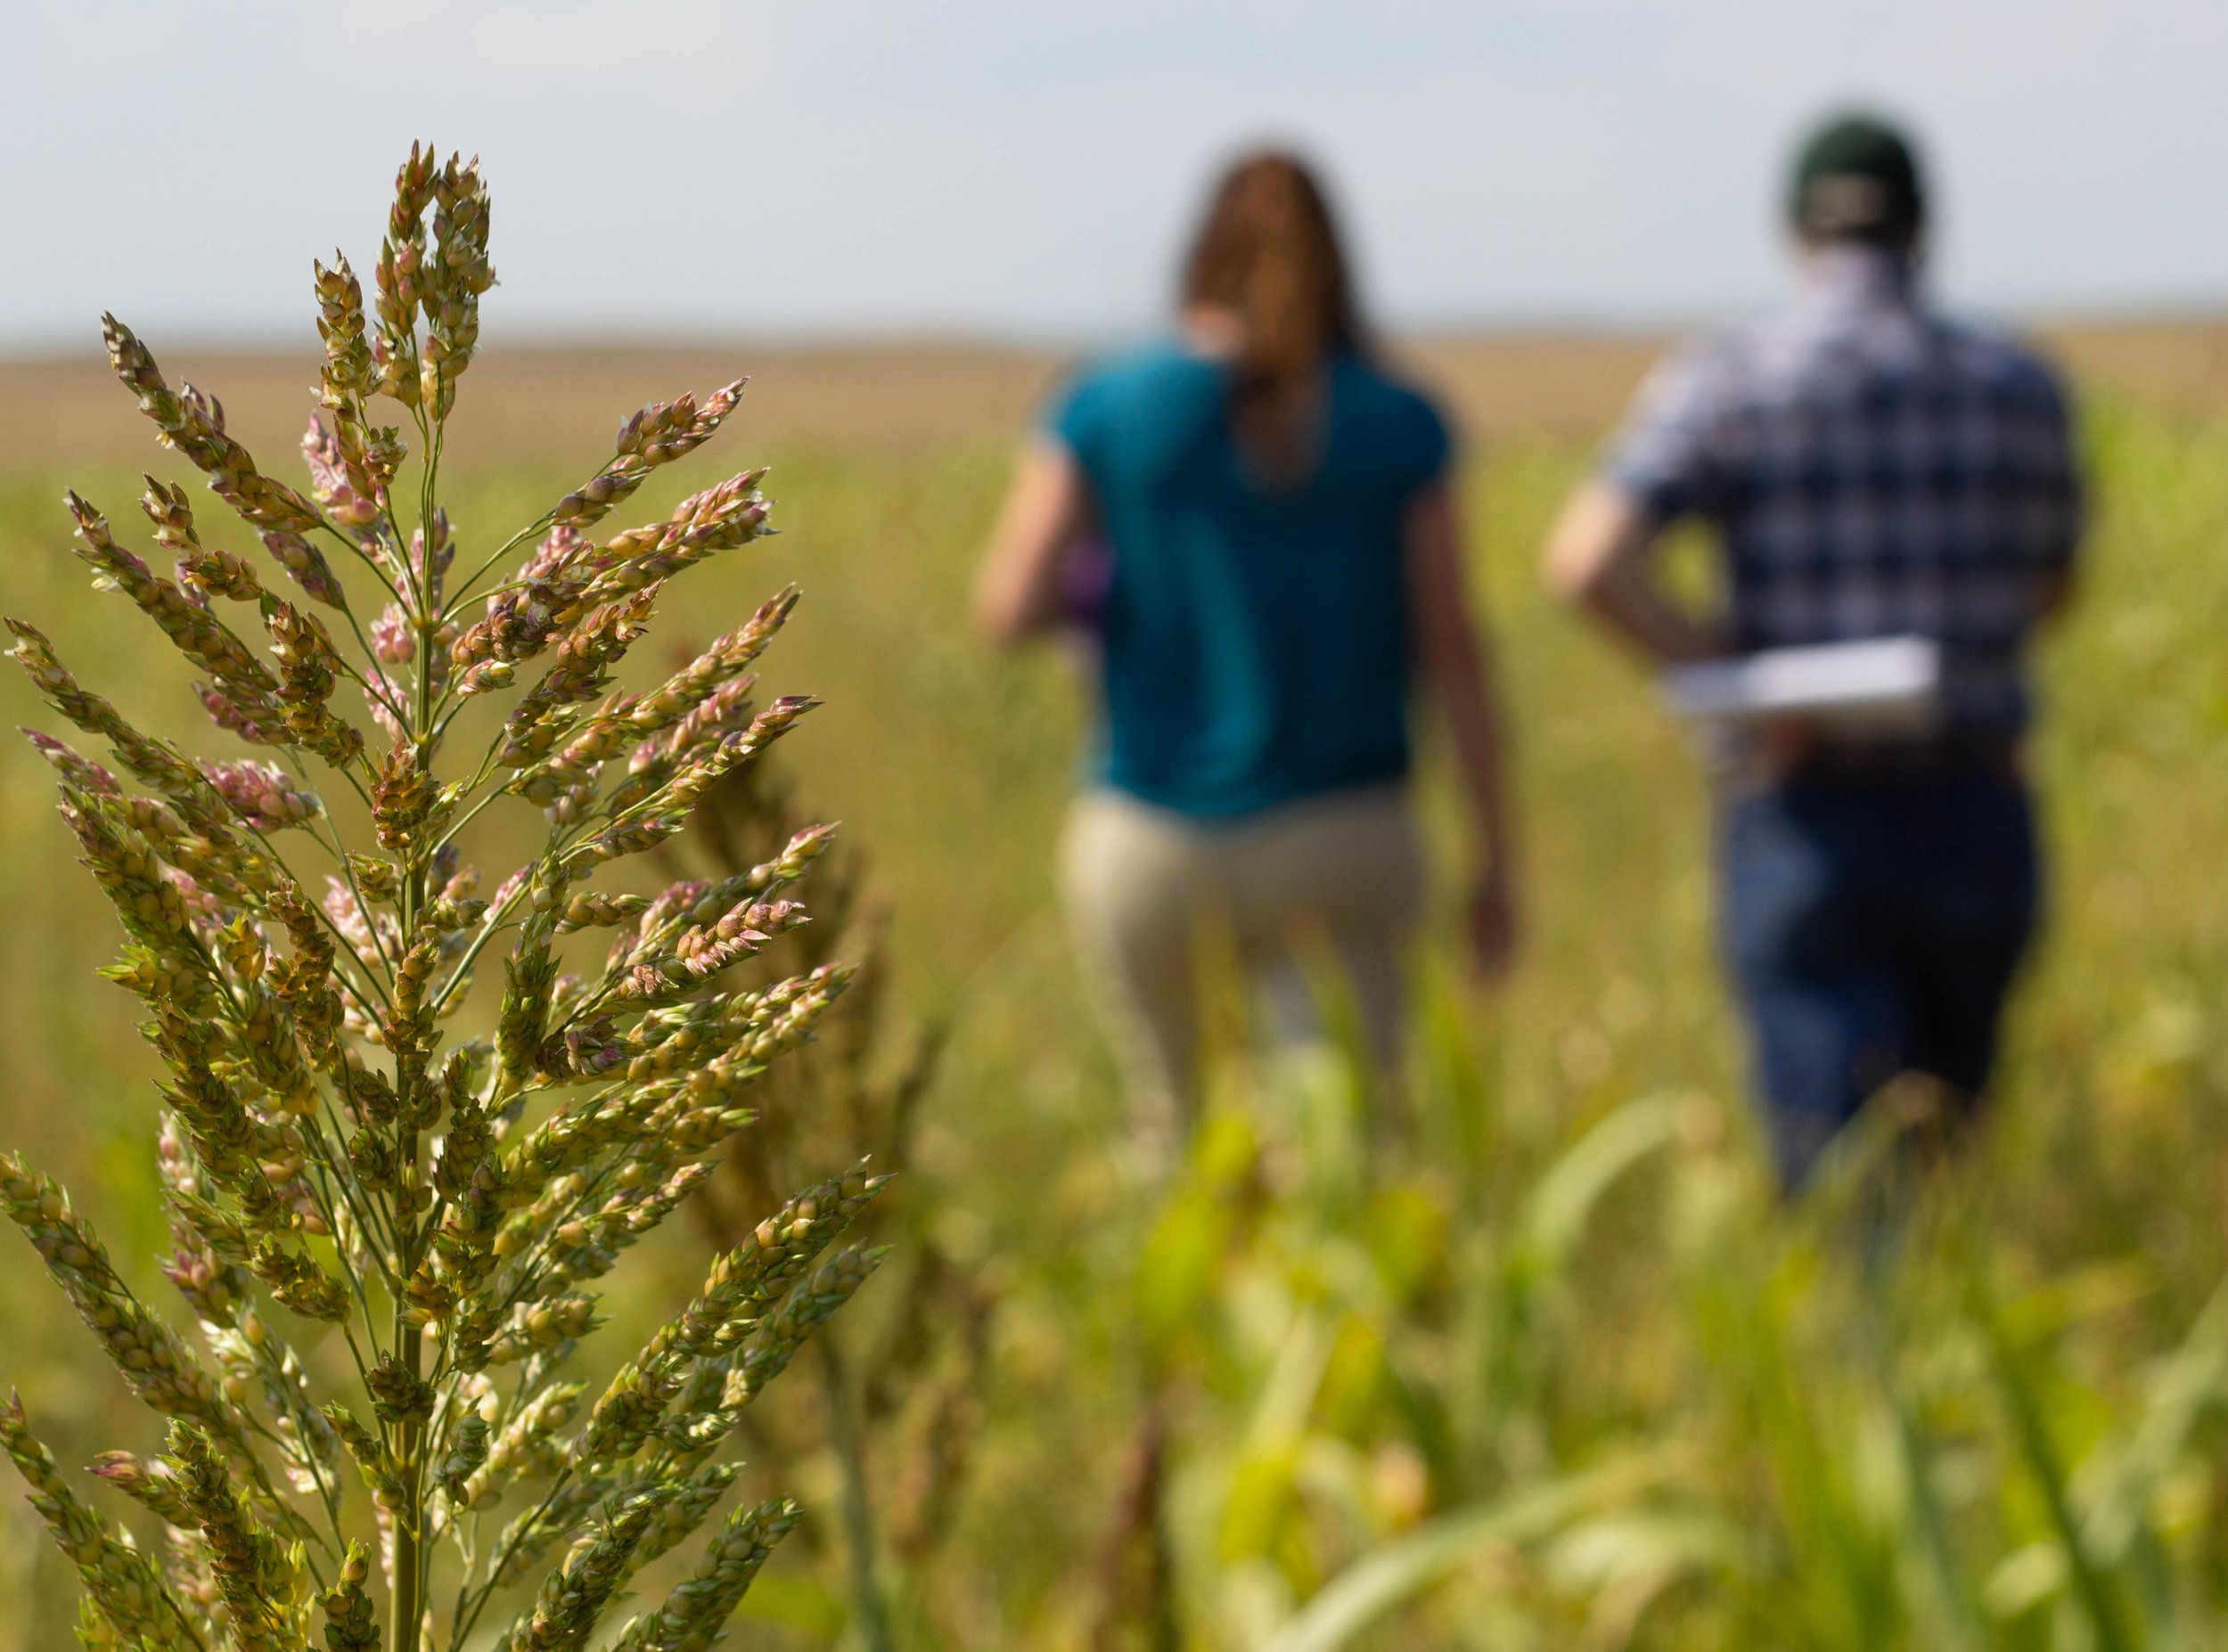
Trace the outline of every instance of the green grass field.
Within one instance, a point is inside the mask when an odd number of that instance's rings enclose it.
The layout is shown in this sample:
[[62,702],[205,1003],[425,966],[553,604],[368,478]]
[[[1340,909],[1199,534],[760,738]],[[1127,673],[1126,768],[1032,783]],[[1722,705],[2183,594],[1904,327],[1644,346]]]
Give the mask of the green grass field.
[[[907,1222],[995,1296],[980,1380],[938,1418],[870,1435],[862,1460],[880,1506],[924,1449],[947,1450],[954,1494],[927,1533],[876,1540],[890,1644],[912,1648],[1850,1648],[2228,1647],[2228,1307],[2209,1304],[2228,1270],[2228,879],[2221,871],[2228,773],[2228,427],[2143,401],[2100,399],[2088,419],[2097,515],[2081,605],[2039,659],[2047,714],[2036,755],[2056,871],[2048,943],[2019,998],[1995,1128],[1883,1259],[1833,1190],[1786,1216],[1765,1197],[1710,943],[1706,788],[1644,682],[1538,593],[1535,547],[1585,451],[1572,436],[1504,436],[1464,476],[1480,601],[1491,611],[1519,741],[1528,936],[1519,975],[1496,1001],[1474,1000],[1439,952],[1425,961],[1413,1033],[1414,1114],[1405,1149],[1364,1175],[1342,1068],[1226,1062],[1193,1164],[1165,1195],[1138,1189],[1118,1168],[1112,1075],[1067,967],[1048,869],[1078,742],[1079,699],[1057,658],[990,658],[963,628],[962,594],[1009,457],[991,435],[733,453],[773,464],[782,537],[692,577],[666,627],[705,639],[787,579],[807,595],[762,671],[767,691],[825,698],[781,758],[815,814],[842,820],[889,910],[880,1061],[894,1067],[913,1029],[949,1019],[950,1037],[913,1132]],[[4,1139],[72,1184],[156,1297],[152,1075],[127,995],[94,978],[117,936],[53,811],[44,766],[20,743],[0,752],[0,1003],[5,1003]],[[151,727],[182,732],[184,669],[65,551],[64,480],[127,519],[134,473],[103,462],[0,481],[6,610],[40,624],[78,674]],[[872,1645],[839,1509],[843,1468],[806,1392],[775,1424],[807,1442],[787,1464],[815,1514],[769,1570],[734,1631],[738,1646]],[[0,1272],[11,1379],[68,1462],[157,1438],[20,1249]],[[0,1527],[0,1648],[68,1644],[67,1571],[12,1497]],[[701,1248],[678,1230],[613,1278],[614,1341],[682,1298]],[[465,461],[452,507],[463,537],[569,478]],[[1166,1426],[1157,1514],[1121,1525],[1123,1481],[1148,1411]],[[870,1287],[843,1346],[871,1377],[909,1275]],[[0,675],[8,721],[53,724],[13,672]],[[1447,804],[1433,767],[1422,789],[1444,838]],[[942,1323],[903,1369],[936,1370]]]

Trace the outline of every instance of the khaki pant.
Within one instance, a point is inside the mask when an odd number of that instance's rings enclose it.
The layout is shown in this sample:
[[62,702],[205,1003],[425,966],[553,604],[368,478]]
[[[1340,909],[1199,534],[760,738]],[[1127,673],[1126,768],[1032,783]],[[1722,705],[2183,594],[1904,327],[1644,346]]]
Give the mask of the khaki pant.
[[1201,961],[1225,947],[1259,992],[1270,1035],[1283,1043],[1319,1036],[1317,960],[1331,959],[1341,969],[1381,1071],[1396,1059],[1403,1003],[1403,958],[1421,913],[1421,855],[1401,788],[1389,784],[1316,797],[1225,823],[1185,816],[1108,789],[1085,793],[1072,806],[1061,853],[1061,881],[1072,937],[1124,1075],[1140,1146],[1157,1156],[1188,1133],[1195,1115]]

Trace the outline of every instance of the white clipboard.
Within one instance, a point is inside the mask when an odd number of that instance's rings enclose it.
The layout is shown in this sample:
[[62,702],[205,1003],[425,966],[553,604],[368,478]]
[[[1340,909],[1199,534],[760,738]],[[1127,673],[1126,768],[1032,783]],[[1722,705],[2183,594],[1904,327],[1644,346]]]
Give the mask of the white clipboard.
[[1920,734],[1933,728],[1941,707],[1941,648],[1932,638],[1900,636],[1831,644],[1767,650],[1742,657],[1673,667],[1661,675],[1660,688],[1672,707],[1682,716],[1706,724],[1736,726],[1777,716],[1798,716],[1837,730],[1873,734]]

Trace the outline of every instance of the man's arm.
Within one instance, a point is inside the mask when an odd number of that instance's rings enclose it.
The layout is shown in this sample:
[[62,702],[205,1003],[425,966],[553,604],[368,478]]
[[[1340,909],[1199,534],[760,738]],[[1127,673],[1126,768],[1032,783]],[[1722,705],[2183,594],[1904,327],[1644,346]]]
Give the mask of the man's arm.
[[1012,645],[1055,626],[1062,617],[1066,555],[1072,542],[1089,527],[1093,513],[1091,492],[1079,463],[1063,444],[1040,438],[1025,446],[974,583],[972,609],[978,628],[991,640]]
[[1514,850],[1506,781],[1506,741],[1486,634],[1472,619],[1461,556],[1461,532],[1455,507],[1445,483],[1435,483],[1421,492],[1407,506],[1402,529],[1412,636],[1420,676],[1445,717],[1476,838],[1474,880],[1467,917],[1473,961],[1479,975],[1489,979],[1506,972],[1515,945]]
[[1715,658],[1726,651],[1720,628],[1683,610],[1665,593],[1654,577],[1652,555],[1662,527],[1641,500],[1614,481],[1598,478],[1581,485],[1567,503],[1550,535],[1544,564],[1546,583],[1560,597],[1586,609],[1607,628],[1654,665],[1669,665]]

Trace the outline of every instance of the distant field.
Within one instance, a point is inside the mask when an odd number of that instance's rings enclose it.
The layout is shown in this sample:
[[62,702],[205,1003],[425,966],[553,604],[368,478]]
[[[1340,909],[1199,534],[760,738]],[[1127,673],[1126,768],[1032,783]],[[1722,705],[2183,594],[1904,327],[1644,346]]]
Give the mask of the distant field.
[[[957,342],[757,346],[748,340],[707,346],[492,348],[477,361],[455,422],[455,446],[476,463],[572,460],[598,453],[618,417],[645,402],[749,373],[753,391],[735,428],[746,439],[776,444],[909,445],[1020,429],[1070,358],[1054,352]],[[1394,353],[1447,400],[1471,438],[1489,442],[1517,437],[1589,437],[1607,427],[1666,339],[1649,335],[1487,334],[1399,339]],[[139,462],[146,429],[92,354],[0,361],[0,462],[16,471],[64,462]],[[2183,416],[2228,412],[2228,319],[2178,322],[2069,323],[2043,327],[2040,337],[2089,386]],[[314,366],[307,356],[165,348],[153,339],[167,369],[219,394],[234,430],[258,454],[291,448],[307,418]]]

